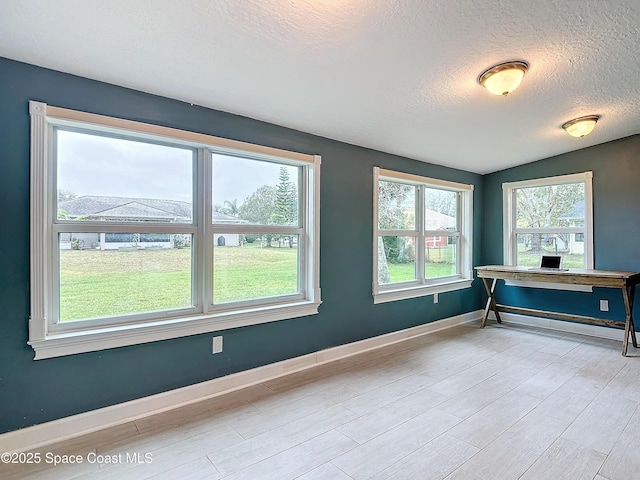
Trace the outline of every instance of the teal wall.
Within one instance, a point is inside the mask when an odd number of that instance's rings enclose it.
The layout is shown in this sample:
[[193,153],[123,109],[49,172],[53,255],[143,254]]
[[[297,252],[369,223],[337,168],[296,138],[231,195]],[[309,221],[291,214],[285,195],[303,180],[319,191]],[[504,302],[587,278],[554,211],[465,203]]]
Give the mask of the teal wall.
[[[636,235],[640,232],[640,134],[630,137],[583,149],[484,176],[484,192],[481,259],[484,264],[503,264],[502,232],[503,213],[502,206],[502,183],[589,171],[593,172],[594,236],[594,260],[596,269],[640,271],[640,252]],[[603,318],[620,318],[625,312],[620,290],[598,288],[592,293],[559,291],[509,287],[499,284],[497,292],[498,302],[547,310],[581,314]],[[609,299],[610,312],[599,312],[599,299]],[[639,316],[637,307],[633,316]]]
[[[475,185],[474,200],[474,264],[479,264],[483,178],[478,175],[374,151],[237,116],[0,58],[0,205],[3,215],[0,243],[0,433],[150,395],[327,348],[477,310],[483,302],[480,287],[441,294],[438,305],[427,297],[374,305],[372,298],[372,170],[374,166]],[[322,156],[321,191],[321,285],[323,302],[317,315],[224,331],[224,353],[211,355],[211,334],[201,335],[46,360],[33,361],[34,351],[27,345],[29,308],[29,100],[41,101],[51,105],[171,127]]]

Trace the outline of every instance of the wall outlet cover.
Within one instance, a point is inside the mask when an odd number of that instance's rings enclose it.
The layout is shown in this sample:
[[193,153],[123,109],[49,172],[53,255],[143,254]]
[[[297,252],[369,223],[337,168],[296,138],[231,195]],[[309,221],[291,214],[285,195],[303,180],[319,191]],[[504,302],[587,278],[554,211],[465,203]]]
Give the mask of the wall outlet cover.
[[213,337],[212,344],[212,354],[221,353],[223,350],[223,337],[221,336],[216,336],[218,337]]

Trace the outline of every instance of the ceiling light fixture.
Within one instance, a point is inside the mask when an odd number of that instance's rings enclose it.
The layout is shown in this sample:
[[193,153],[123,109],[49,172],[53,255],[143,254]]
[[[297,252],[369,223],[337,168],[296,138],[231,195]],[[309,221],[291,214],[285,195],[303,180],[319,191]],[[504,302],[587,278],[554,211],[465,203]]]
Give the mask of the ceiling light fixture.
[[522,61],[511,61],[494,66],[488,69],[481,74],[478,79],[479,83],[483,86],[490,92],[496,95],[506,96],[514,91],[520,84],[528,68],[528,64]]
[[600,116],[594,115],[586,116],[573,119],[563,124],[562,127],[569,135],[579,138],[589,134],[594,128]]

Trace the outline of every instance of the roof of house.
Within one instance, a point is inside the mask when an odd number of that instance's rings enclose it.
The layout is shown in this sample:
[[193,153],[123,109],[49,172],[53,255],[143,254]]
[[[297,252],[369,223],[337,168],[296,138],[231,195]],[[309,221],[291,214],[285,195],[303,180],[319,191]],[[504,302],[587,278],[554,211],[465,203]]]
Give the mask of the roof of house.
[[429,230],[448,229],[455,228],[457,224],[456,218],[430,209],[425,209],[425,228]]
[[[126,197],[96,196],[86,195],[59,204],[58,208],[63,211],[71,218],[85,217],[91,219],[132,219],[141,221],[146,220],[156,220],[163,219],[167,221],[182,222],[192,221],[192,203],[182,201],[142,198]],[[247,223],[245,221],[233,216],[218,212],[213,212],[212,216],[214,221],[218,223]]]
[[163,218],[179,220],[187,220],[192,218],[192,208],[190,203],[181,201],[125,197],[93,196],[88,195],[60,203],[57,207],[71,217],[94,217],[153,219]]

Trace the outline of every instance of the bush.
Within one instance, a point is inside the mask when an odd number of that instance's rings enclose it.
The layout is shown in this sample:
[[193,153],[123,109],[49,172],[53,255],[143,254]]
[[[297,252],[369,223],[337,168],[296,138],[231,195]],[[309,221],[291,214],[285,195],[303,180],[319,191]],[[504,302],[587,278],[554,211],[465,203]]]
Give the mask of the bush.
[[75,238],[72,238],[71,243],[71,248],[74,250],[82,250],[84,247],[84,240]]
[[247,234],[243,235],[244,239],[244,243],[248,243],[251,244],[255,242],[257,240],[258,236],[253,234]]
[[389,263],[394,263],[398,264],[403,263],[413,263],[415,256],[414,247],[410,242],[406,242],[403,238],[386,236],[383,239],[385,255]]

